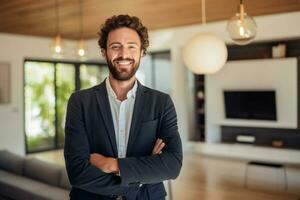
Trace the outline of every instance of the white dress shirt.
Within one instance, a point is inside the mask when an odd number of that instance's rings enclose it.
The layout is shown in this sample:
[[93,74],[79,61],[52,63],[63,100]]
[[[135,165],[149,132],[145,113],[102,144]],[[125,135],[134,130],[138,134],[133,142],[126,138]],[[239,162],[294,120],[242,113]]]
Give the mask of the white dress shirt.
[[113,120],[114,127],[116,139],[118,152],[118,158],[125,158],[126,156],[127,147],[130,129],[132,118],[135,101],[137,88],[137,82],[136,80],[133,87],[127,94],[127,99],[126,99],[122,101],[118,100],[116,95],[110,84],[109,77],[107,77],[106,80],[106,87],[110,106]]

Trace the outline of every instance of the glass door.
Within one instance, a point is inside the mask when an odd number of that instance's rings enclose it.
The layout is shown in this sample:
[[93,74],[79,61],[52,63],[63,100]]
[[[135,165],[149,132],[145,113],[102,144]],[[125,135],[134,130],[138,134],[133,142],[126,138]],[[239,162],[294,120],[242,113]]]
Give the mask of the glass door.
[[64,144],[64,131],[67,103],[70,96],[75,90],[90,88],[102,82],[108,75],[108,70],[106,65],[100,64],[78,63],[42,61],[25,61],[24,66],[24,81],[25,129],[25,134],[26,152],[29,153],[54,149],[62,148]]

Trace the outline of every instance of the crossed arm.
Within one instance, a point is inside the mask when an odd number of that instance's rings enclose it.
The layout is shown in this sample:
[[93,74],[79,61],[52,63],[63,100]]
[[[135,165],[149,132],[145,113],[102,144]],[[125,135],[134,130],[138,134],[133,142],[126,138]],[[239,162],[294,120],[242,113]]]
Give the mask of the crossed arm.
[[[112,173],[119,174],[119,168],[117,159],[112,157],[106,157],[98,153],[94,153],[90,155],[90,160],[89,158],[90,163],[101,170],[106,173]],[[161,154],[162,152],[163,147],[164,149],[165,144],[162,139],[160,139],[158,138],[152,151],[152,155]]]

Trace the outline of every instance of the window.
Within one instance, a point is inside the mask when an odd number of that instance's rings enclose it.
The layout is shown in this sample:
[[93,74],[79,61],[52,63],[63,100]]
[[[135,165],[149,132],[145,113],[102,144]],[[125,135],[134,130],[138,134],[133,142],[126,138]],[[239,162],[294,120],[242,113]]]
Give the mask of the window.
[[98,84],[103,81],[108,74],[108,70],[105,64],[101,63],[84,63],[62,62],[31,60],[25,60],[24,65],[24,89],[25,125],[25,132],[26,152],[29,153],[54,149],[62,148],[64,143],[64,126],[67,102],[72,92],[77,90],[91,87]]

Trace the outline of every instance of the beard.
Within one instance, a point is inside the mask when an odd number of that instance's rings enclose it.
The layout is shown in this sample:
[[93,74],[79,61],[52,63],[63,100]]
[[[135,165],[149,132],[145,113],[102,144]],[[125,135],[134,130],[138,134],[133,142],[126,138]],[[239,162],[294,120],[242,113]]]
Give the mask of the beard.
[[[113,78],[119,81],[126,81],[131,79],[135,74],[139,67],[140,62],[140,58],[136,63],[134,59],[125,58],[119,57],[115,59],[112,61],[106,56],[107,64],[110,72]],[[118,67],[113,63],[121,60],[125,60],[131,62],[131,64],[130,69],[118,69]]]

